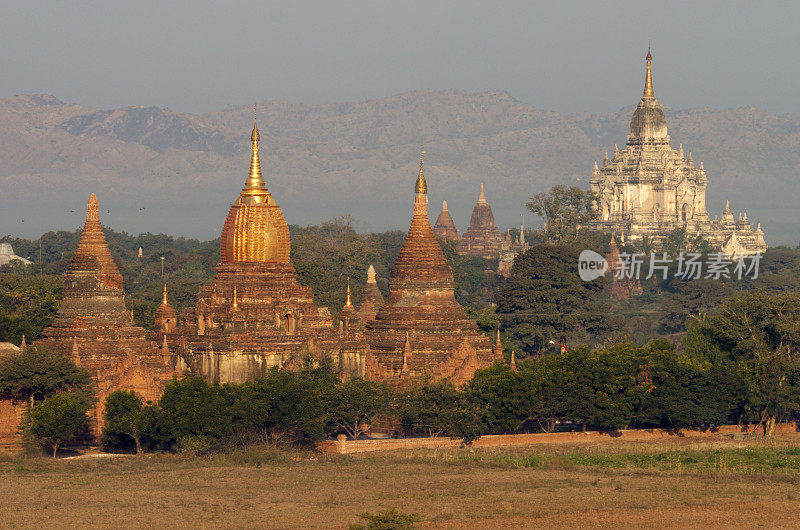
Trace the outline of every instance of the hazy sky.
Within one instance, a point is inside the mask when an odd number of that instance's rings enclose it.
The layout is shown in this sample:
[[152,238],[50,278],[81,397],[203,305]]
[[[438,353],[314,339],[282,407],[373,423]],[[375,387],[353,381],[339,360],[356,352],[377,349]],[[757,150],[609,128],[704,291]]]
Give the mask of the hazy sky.
[[28,93],[45,93],[85,105],[106,108],[133,105],[165,106],[178,111],[200,112],[267,99],[280,99],[309,104],[374,98],[420,88],[478,91],[497,88],[539,108],[564,112],[617,110],[634,102],[627,80],[642,77],[642,61],[649,39],[653,45],[656,91],[669,91],[671,108],[754,106],[777,112],[800,111],[800,1],[587,2],[407,1],[232,2],[219,0],[169,1],[37,2],[29,0],[1,0],[0,11],[0,96]]

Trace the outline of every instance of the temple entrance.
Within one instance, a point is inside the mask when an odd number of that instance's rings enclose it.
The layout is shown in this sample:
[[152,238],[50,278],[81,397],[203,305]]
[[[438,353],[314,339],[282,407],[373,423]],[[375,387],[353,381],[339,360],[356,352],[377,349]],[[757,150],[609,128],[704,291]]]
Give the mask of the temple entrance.
[[684,203],[681,210],[681,219],[683,223],[687,222],[688,216],[688,204]]
[[295,318],[291,313],[287,313],[283,320],[284,328],[287,333],[292,334],[295,332]]

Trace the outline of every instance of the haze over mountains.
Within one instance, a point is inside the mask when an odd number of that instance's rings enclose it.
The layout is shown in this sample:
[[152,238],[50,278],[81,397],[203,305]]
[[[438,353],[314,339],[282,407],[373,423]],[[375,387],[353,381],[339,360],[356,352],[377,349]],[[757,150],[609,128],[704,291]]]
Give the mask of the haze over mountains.
[[[534,108],[502,91],[472,93],[454,90],[441,92],[421,91],[361,102],[308,106],[275,101],[258,103],[262,163],[267,184],[290,223],[307,224],[350,213],[361,230],[407,229],[411,213],[412,190],[418,169],[419,143],[425,142],[425,173],[428,180],[432,221],[438,215],[441,200],[446,200],[460,230],[464,231],[482,181],[500,227],[517,226],[527,198],[558,183],[587,187],[593,161],[625,142],[633,107],[602,114],[559,114]],[[136,107],[102,110],[63,102],[52,96],[22,95],[0,100],[0,233],[34,237],[50,229],[74,229],[83,222],[86,198],[92,191],[100,197],[103,223],[117,230],[162,232],[208,239],[218,236],[229,205],[237,196],[248,172],[252,107],[236,107],[196,116],[155,107]],[[800,113],[779,115],[753,108],[671,110],[663,99],[673,146],[692,152],[696,163],[703,161],[709,177],[709,209],[712,216],[721,212],[726,196],[735,212],[746,207],[750,220],[761,221],[769,243],[797,243],[800,238],[798,203],[800,196]],[[529,227],[538,223],[531,214],[526,216]]]

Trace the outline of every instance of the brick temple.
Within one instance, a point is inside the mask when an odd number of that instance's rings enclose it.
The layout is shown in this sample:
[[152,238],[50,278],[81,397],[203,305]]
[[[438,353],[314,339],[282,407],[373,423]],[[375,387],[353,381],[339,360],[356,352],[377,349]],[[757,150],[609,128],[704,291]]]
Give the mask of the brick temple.
[[103,423],[104,400],[112,392],[119,389],[133,390],[145,400],[157,400],[161,395],[165,383],[172,378],[174,359],[158,350],[154,344],[146,339],[146,331],[134,324],[132,315],[125,305],[122,277],[110,253],[99,217],[99,201],[93,193],[88,200],[86,220],[76,251],[63,279],[62,301],[52,325],[43,330],[43,339],[33,344],[70,357],[78,365],[88,370],[95,383],[98,401],[92,413],[91,427],[95,435]]
[[448,378],[457,385],[471,379],[476,369],[488,367],[503,355],[501,349],[492,346],[491,340],[478,332],[477,324],[467,317],[464,310],[455,299],[453,274],[436,239],[428,217],[427,183],[423,173],[423,162],[420,156],[420,170],[415,186],[415,194],[411,224],[403,245],[390,273],[388,299],[378,310],[373,321],[365,323],[370,350],[366,371],[367,377],[401,385],[410,380],[421,377]]
[[442,205],[442,209],[433,228],[433,231],[436,236],[457,241],[461,239],[460,238],[458,231],[451,215],[448,209],[447,201],[443,201]]
[[458,249],[459,254],[487,259],[497,259],[500,253],[503,239],[496,226],[494,217],[491,207],[486,199],[483,184],[481,184],[479,198],[473,209],[468,230],[462,235]]

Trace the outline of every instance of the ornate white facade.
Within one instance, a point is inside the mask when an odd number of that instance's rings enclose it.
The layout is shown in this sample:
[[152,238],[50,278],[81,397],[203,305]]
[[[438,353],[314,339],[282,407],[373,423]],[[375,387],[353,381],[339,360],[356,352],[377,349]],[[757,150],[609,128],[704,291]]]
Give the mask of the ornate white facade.
[[736,220],[727,203],[721,219],[711,220],[706,209],[706,191],[708,180],[702,161],[696,168],[691,153],[685,156],[682,145],[676,150],[671,147],[665,116],[654,94],[651,69],[652,55],[648,49],[644,93],[632,117],[626,148],[620,151],[616,145],[613,157],[609,159],[607,153],[601,169],[596,162],[590,182],[591,190],[598,195],[598,218],[590,224],[593,228],[620,233],[631,240],[639,240],[646,236],[653,242],[659,242],[676,228],[685,227],[689,236],[700,236],[725,253],[733,255],[751,255],[767,249],[760,223],[755,230],[744,212]]

